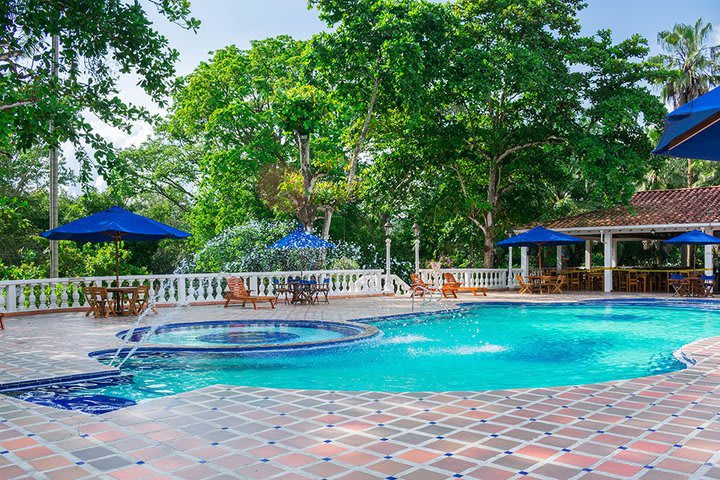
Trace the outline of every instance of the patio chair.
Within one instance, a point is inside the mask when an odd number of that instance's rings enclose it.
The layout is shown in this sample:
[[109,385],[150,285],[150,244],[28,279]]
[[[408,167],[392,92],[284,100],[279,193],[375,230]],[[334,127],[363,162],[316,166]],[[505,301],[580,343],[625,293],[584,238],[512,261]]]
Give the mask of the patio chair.
[[668,284],[674,289],[674,296],[684,296],[687,289],[687,282],[685,281],[686,277],[684,275],[676,274],[671,274],[669,278]]
[[273,294],[277,300],[282,293],[284,296],[284,301],[286,304],[289,303],[288,294],[292,294],[293,292],[292,288],[288,284],[284,283],[280,283],[279,278],[273,278],[272,282],[273,284]]
[[444,297],[447,298],[451,295],[455,298],[457,298],[457,292],[471,292],[475,296],[477,296],[479,291],[483,296],[487,296],[488,289],[485,287],[475,287],[465,286],[460,282],[458,282],[453,273],[443,273],[444,280],[444,284],[441,288]]
[[323,279],[322,283],[316,284],[316,303],[318,300],[319,294],[323,294],[324,298],[324,302],[329,304],[329,298],[328,300],[330,289],[330,277]]
[[132,315],[140,315],[150,307],[153,313],[158,314],[157,310],[153,307],[150,306],[150,285],[139,285],[130,297],[129,302],[129,310]]
[[115,301],[109,297],[108,291],[106,287],[89,287],[90,298],[89,303],[91,305],[92,311],[95,317],[116,315]]
[[277,298],[273,296],[254,296],[245,286],[243,278],[233,277],[229,277],[227,280],[227,286],[225,294],[225,301],[224,308],[227,308],[231,302],[242,302],[242,306],[245,307],[247,303],[251,303],[254,309],[257,309],[257,302],[265,302],[270,303],[271,308],[274,309],[277,301]]
[[416,295],[423,296],[427,292],[433,292],[442,293],[441,289],[431,284],[426,283],[418,274],[410,274],[411,283],[411,297],[414,297]]
[[526,293],[530,294],[534,293],[535,287],[534,283],[529,283],[524,281],[521,274],[516,274],[515,278],[519,286],[519,293],[522,294]]
[[714,289],[715,283],[715,275],[701,275],[702,285],[702,290],[700,294],[705,297],[712,297]]
[[548,293],[563,293],[562,289],[566,282],[566,274],[559,274],[554,281],[549,282],[548,287]]
[[0,314],[0,330],[4,330],[4,326],[3,319],[4,314],[1,311]]
[[91,290],[91,286],[83,286],[83,293],[88,310],[87,310],[85,315],[86,317],[95,312],[95,302],[92,296]]
[[636,273],[628,272],[625,277],[625,288],[628,292],[632,291],[639,292],[640,290],[640,279]]

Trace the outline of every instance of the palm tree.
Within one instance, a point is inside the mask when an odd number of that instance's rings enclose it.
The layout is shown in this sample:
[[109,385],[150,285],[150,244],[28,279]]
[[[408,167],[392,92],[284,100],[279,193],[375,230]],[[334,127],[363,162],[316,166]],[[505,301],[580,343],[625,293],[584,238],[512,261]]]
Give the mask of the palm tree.
[[[700,17],[694,25],[680,24],[675,24],[671,31],[661,31],[658,35],[658,42],[666,53],[654,57],[654,61],[662,65],[667,72],[657,83],[661,86],[661,93],[665,102],[672,102],[673,108],[677,108],[690,101],[706,93],[714,87],[720,84],[720,45],[713,46],[709,44],[713,30],[712,23],[706,22]],[[687,186],[691,187],[693,183],[693,163],[688,159],[686,174]]]

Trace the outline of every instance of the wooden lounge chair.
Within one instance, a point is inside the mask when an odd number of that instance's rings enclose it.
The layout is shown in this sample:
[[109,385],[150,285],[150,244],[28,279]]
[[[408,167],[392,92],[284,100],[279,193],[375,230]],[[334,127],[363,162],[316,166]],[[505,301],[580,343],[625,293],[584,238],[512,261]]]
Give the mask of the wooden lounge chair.
[[416,295],[423,296],[427,292],[433,292],[442,293],[442,290],[432,284],[428,284],[422,280],[420,276],[416,274],[410,274],[410,278],[412,282],[411,289],[411,297],[414,297]]
[[458,282],[452,273],[443,273],[444,280],[444,284],[441,288],[443,295],[447,298],[451,295],[455,298],[457,298],[457,292],[468,292],[473,293],[474,296],[477,296],[479,292],[483,294],[483,296],[487,296],[488,289],[485,287],[475,287],[465,286],[460,282]]
[[1,311],[0,314],[0,330],[4,330],[4,326],[3,319],[4,314]]
[[275,308],[277,300],[276,296],[255,296],[245,287],[243,278],[233,277],[229,277],[227,280],[227,286],[225,294],[225,302],[224,307],[227,308],[232,301],[241,302],[243,307],[248,303],[252,304],[254,309],[257,309],[257,302],[265,302],[270,303],[271,308]]
[[535,287],[534,283],[529,283],[524,281],[521,274],[516,274],[516,280],[519,286],[519,293],[522,294],[526,293],[530,294],[534,293]]

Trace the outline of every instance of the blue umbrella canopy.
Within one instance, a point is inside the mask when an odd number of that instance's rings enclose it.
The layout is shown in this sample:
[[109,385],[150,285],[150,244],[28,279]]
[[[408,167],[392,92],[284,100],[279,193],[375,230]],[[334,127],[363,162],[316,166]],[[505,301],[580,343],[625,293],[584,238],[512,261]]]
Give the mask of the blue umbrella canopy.
[[578,243],[584,243],[583,239],[562,233],[547,229],[541,226],[538,226],[526,232],[499,242],[495,245],[502,246],[518,246],[522,247],[539,246],[557,246]]
[[270,249],[311,249],[332,248],[336,246],[333,243],[329,242],[310,233],[301,228],[298,228],[281,239],[269,246]]
[[671,112],[666,118],[664,131],[657,147],[652,153],[680,157],[720,161],[720,87],[718,87]]
[[148,218],[128,211],[118,206],[114,206],[106,210],[77,220],[42,233],[40,235],[50,240],[68,240],[97,243],[120,240],[133,241],[155,241],[167,238],[185,238],[192,235]]
[[547,246],[557,246],[578,243],[584,243],[583,239],[562,233],[547,229],[539,225],[530,230],[523,233],[499,242],[495,245],[511,247],[516,246],[525,247],[538,246],[538,266],[542,272],[542,260],[540,247]]
[[720,238],[709,235],[699,230],[692,230],[694,231],[687,232],[680,235],[664,241],[664,243],[673,244],[700,245],[707,245],[720,244]]
[[140,215],[130,212],[118,206],[114,206],[106,210],[44,232],[39,235],[51,240],[70,240],[80,242],[102,243],[114,241],[116,253],[116,285],[120,287],[119,278],[119,248],[118,244],[119,240],[134,241],[155,241],[167,238],[181,239],[191,236],[191,234],[174,228]]

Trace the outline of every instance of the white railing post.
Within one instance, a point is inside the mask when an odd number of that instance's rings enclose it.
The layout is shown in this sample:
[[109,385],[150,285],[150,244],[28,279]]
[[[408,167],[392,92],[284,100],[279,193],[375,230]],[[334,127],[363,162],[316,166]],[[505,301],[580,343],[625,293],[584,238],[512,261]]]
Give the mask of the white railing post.
[[8,313],[17,312],[17,297],[16,288],[15,284],[9,284],[6,291],[6,310]]

